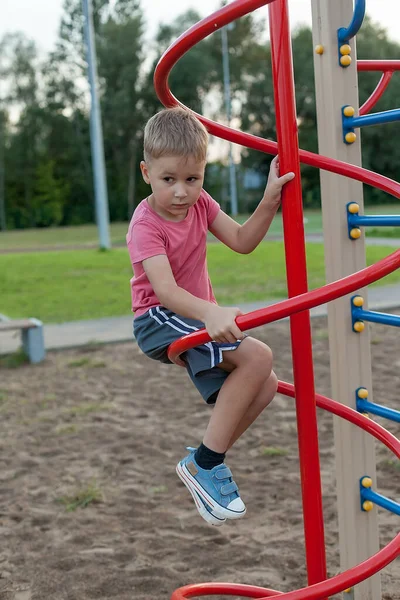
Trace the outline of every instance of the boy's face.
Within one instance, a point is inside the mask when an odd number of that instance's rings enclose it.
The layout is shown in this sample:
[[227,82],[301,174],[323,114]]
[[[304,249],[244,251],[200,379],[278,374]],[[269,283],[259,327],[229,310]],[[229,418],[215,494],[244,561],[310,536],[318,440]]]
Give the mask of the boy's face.
[[188,209],[196,203],[200,195],[204,181],[205,161],[199,162],[192,156],[187,157],[165,156],[157,159],[152,158],[149,163],[141,162],[141,170],[145,182],[151,185],[152,193],[148,200],[149,204],[159,215],[168,220],[175,221],[181,221],[186,217]]

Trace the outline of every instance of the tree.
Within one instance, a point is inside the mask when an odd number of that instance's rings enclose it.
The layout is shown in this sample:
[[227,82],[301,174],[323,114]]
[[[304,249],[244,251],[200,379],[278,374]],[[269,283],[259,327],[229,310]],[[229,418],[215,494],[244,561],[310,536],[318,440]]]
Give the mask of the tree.
[[[311,29],[302,26],[293,33],[292,38],[297,112],[299,121],[299,142],[301,148],[318,153],[314,78],[312,57],[313,49]],[[249,85],[243,89],[243,101],[241,107],[242,128],[267,139],[276,139],[271,69],[270,64],[270,49],[268,45],[264,51],[263,65],[267,65],[248,81]],[[400,133],[400,124],[394,124],[363,128],[361,134],[363,163],[364,167],[398,180],[398,167],[400,156],[397,140]],[[357,48],[358,58],[398,58],[400,54],[400,45],[388,40],[385,30],[375,24],[367,17],[357,37]],[[302,166],[303,197],[305,206],[320,206],[319,180],[319,172],[315,168]],[[385,110],[397,107],[400,88],[400,77],[395,75],[387,91],[374,110]],[[379,73],[359,73],[360,105],[370,96],[380,77]],[[262,170],[265,174],[268,164],[259,152],[243,150],[243,165]],[[365,187],[365,203],[392,201],[391,197],[377,190]]]
[[31,210],[33,187],[34,171],[36,167],[40,129],[38,119],[40,113],[39,100],[39,88],[38,77],[39,63],[35,43],[20,33],[6,34],[0,42],[1,74],[7,83],[5,99],[9,108],[21,114],[14,137],[19,143],[19,185],[21,193],[20,201],[24,208],[25,217],[24,222],[34,226],[33,214]]
[[64,207],[69,191],[68,186],[65,182],[57,180],[54,174],[54,160],[44,159],[38,166],[36,170],[35,177],[34,200],[33,204],[34,216],[36,227],[45,227],[58,225],[62,223],[63,217]]
[[104,23],[99,26],[99,36],[97,49],[98,57],[98,69],[101,86],[101,97],[105,139],[105,146],[108,166],[110,210],[111,218],[123,220],[131,216],[134,206],[139,139],[144,122],[140,97],[141,77],[142,79],[141,67],[143,60],[143,15],[137,0],[118,0]]
[[[400,134],[400,122],[362,128],[361,137],[363,166],[371,170],[399,181],[399,171],[400,151],[398,141]],[[389,40],[386,30],[367,17],[357,37],[357,50],[358,58],[367,59],[400,59],[400,43]],[[375,112],[399,108],[400,86],[400,73],[395,73],[385,93],[371,112]],[[381,74],[374,72],[360,72],[359,77],[359,85],[360,105],[365,102],[375,88]],[[365,204],[378,203],[393,203],[393,197],[369,186],[364,186]]]

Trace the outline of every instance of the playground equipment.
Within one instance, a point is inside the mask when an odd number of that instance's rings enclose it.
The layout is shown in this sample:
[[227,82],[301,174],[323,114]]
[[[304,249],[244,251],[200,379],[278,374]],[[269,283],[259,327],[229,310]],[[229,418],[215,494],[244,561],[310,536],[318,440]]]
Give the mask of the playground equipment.
[[[287,0],[236,0],[187,30],[164,54],[155,71],[155,85],[158,96],[165,106],[183,105],[174,97],[168,87],[169,72],[181,56],[200,40],[236,19],[268,3],[277,134],[278,143],[233,130],[196,114],[211,133],[222,138],[271,154],[279,153],[282,172],[293,171],[297,177],[285,186],[282,207],[288,288],[288,299],[275,305],[238,317],[237,324],[244,331],[290,316],[294,379],[294,385],[280,381],[278,391],[296,399],[307,569],[309,587],[283,594],[275,590],[229,583],[189,585],[174,592],[171,600],[218,594],[262,598],[278,595],[288,600],[319,599],[346,590],[346,597],[358,600],[377,600],[381,597],[379,576],[375,574],[400,554],[400,533],[385,547],[379,551],[376,503],[398,513],[399,505],[371,489],[375,476],[375,458],[370,434],[381,441],[400,458],[400,441],[383,428],[357,411],[357,400],[365,401],[372,389],[368,329],[362,326],[365,320],[376,320],[374,312],[362,309],[367,293],[363,288],[400,267],[400,249],[372,266],[365,268],[365,244],[360,228],[373,222],[358,213],[363,210],[362,181],[400,198],[400,184],[383,176],[361,168],[359,136],[354,131],[362,126],[393,121],[400,119],[400,110],[366,115],[381,96],[395,70],[400,70],[400,61],[356,61],[354,37],[362,24],[365,11],[365,0],[355,0],[354,13],[352,0],[312,0],[315,73],[319,148],[321,155],[299,150],[297,131],[290,32]],[[334,422],[337,471],[339,531],[342,573],[327,580],[316,411],[316,405],[342,417]],[[321,182],[327,286],[308,292],[300,171],[299,161],[322,169]],[[332,395],[338,402],[315,393],[309,309],[327,302],[328,306],[329,338],[331,359]],[[382,70],[383,75],[375,91],[355,116],[358,103],[357,70]],[[203,329],[180,339],[170,346],[169,357],[175,362],[184,350],[209,341],[208,333]],[[400,318],[384,314],[380,321],[399,327]],[[362,412],[374,412],[376,404],[369,402],[361,407]],[[355,292],[360,299],[355,302],[344,296]],[[399,224],[398,217],[391,217],[390,224]]]

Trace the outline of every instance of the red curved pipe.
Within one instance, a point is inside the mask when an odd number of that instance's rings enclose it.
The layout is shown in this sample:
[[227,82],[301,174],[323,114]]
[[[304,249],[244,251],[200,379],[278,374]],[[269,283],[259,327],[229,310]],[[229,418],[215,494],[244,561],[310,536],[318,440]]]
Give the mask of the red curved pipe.
[[[173,67],[183,54],[210,34],[238,18],[268,3],[272,0],[235,0],[215,13],[196,24],[183,34],[168,48],[160,59],[155,70],[154,81],[156,92],[161,102],[166,106],[174,106],[178,105],[190,110],[175,97],[168,88],[168,76]],[[352,178],[380,189],[400,199],[400,184],[391,179],[363,168],[315,154],[301,149],[299,155],[302,163]],[[206,118],[197,113],[193,113],[205,125],[210,133],[229,141],[269,154],[277,154],[277,143],[246,133],[235,130]],[[398,61],[360,61],[360,70],[382,70],[382,64],[394,63]]]
[[357,60],[357,71],[383,71],[383,74],[374,91],[368,99],[362,106],[359,111],[359,115],[366,115],[378,101],[382,96],[388,85],[395,71],[400,71],[400,60]]
[[379,100],[382,96],[386,89],[393,75],[393,71],[387,71],[382,74],[382,76],[375,89],[371,95],[364,104],[360,107],[359,111],[359,115],[364,115],[368,113],[371,109]]
[[[283,301],[271,306],[237,317],[236,322],[241,330],[248,330],[275,321],[279,320],[301,311],[307,310],[343,296],[382,278],[400,267],[400,248],[380,261],[355,273],[317,289]],[[202,329],[177,340],[170,346],[168,354],[171,361],[176,362],[180,354],[191,348],[209,342],[210,338],[206,330]]]
[[[393,540],[377,553],[358,565],[323,582],[284,594],[275,590],[255,586],[227,583],[209,583],[189,585],[176,590],[171,596],[171,600],[181,600],[208,595],[232,595],[250,598],[265,599],[277,596],[280,600],[320,600],[357,584],[382,569],[400,555],[400,533]],[[377,423],[354,410],[317,393],[316,402],[317,406],[347,420],[363,429],[385,444],[396,456],[400,458],[400,441]],[[278,392],[294,398],[295,390],[292,384],[279,381]]]
[[392,72],[400,70],[400,60],[362,60],[357,60],[357,70],[360,71],[392,71]]
[[[238,318],[237,322],[241,329],[250,328],[297,313],[355,290],[360,284],[365,285],[372,282],[397,268],[400,263],[400,250],[375,265],[341,280],[312,292],[301,293],[302,287],[298,287],[296,296],[277,305]],[[173,96],[168,87],[168,77],[170,71],[181,55],[212,32],[259,7],[271,3],[271,0],[236,0],[194,26],[180,37],[165,53],[157,66],[154,79],[157,93],[160,99],[166,106],[183,105]],[[290,600],[305,598],[321,598],[359,582],[382,568],[400,553],[400,534],[387,547],[360,565],[328,581],[321,581],[323,574],[319,567],[315,570],[313,586],[282,595]],[[400,198],[400,184],[389,179],[361,168],[304,151],[299,151],[302,162],[373,185]],[[195,113],[211,133],[230,141],[273,154],[277,154],[277,143],[233,130],[209,120]],[[202,596],[206,593],[216,594],[222,592],[229,593],[228,588],[234,593],[257,598],[280,594],[272,590],[229,584],[204,584],[201,586],[187,586],[184,597],[179,589],[173,594],[172,599],[193,597],[202,589]],[[278,35],[273,28],[271,34],[271,45],[277,51],[284,53],[286,62],[289,44],[282,42],[281,36],[286,38],[286,30],[288,22],[286,0],[280,0],[278,9],[283,12],[280,19],[277,6],[270,7],[270,19],[275,29],[280,29]],[[202,330],[175,342],[170,348],[170,358],[178,361],[178,355],[189,347],[201,344],[210,339],[206,331]],[[279,88],[277,108],[278,112],[282,101],[288,103],[285,92],[292,83],[287,81],[288,68],[284,68],[285,73],[275,69],[275,83]],[[283,146],[287,147],[287,141],[291,140],[291,147],[299,148],[294,135],[296,127],[292,130],[286,121],[277,119],[278,136],[285,139]],[[378,70],[378,60],[374,65],[360,65],[360,70]],[[378,86],[369,102],[372,106],[372,100],[382,93]],[[341,417],[343,406],[336,410]],[[291,117],[293,111],[289,111],[288,121]],[[335,413],[335,403],[330,409]]]

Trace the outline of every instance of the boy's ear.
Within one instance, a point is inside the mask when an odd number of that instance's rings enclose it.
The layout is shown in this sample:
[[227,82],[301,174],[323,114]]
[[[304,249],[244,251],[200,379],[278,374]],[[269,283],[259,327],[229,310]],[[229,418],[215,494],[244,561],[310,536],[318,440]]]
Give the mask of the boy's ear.
[[148,167],[145,161],[141,161],[140,163],[140,167],[143,179],[148,184],[150,184],[150,181],[148,171]]

